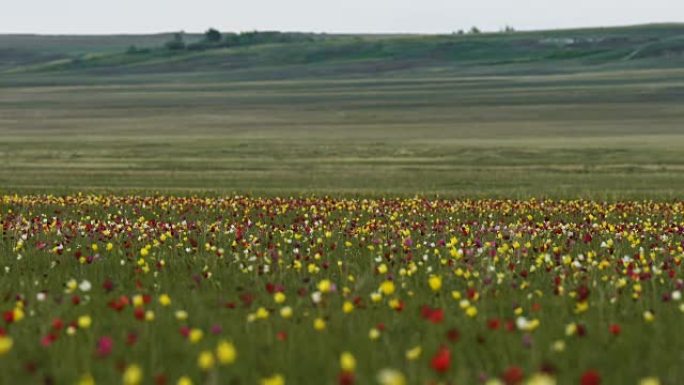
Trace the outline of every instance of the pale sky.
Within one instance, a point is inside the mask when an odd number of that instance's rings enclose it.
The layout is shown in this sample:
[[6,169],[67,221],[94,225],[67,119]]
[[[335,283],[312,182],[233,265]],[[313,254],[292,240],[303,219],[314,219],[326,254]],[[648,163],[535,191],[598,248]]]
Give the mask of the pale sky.
[[446,33],[476,25],[484,30],[496,30],[508,24],[518,29],[551,29],[590,26],[608,26],[663,22],[684,22],[684,0],[334,0],[101,0],[0,0],[0,33],[54,33],[73,34],[146,33],[184,30],[188,32],[202,32],[210,26],[225,31],[268,30],[358,33],[408,32],[417,33]]

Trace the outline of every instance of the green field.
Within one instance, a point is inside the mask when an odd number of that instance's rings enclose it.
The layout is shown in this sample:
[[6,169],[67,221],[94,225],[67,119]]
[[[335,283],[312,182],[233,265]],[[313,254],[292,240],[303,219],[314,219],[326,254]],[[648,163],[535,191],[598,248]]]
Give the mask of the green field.
[[[171,35],[82,37],[0,36],[0,186],[6,191],[141,190],[231,192],[262,194],[314,193],[395,194],[435,194],[451,196],[642,198],[676,198],[684,183],[684,25],[657,25],[623,28],[474,35],[416,36],[357,36],[331,35],[306,43],[274,44],[195,51],[171,52],[160,47]],[[151,49],[142,53],[126,54],[129,45]]]
[[647,25],[621,28],[453,35],[243,34],[212,44],[198,34],[186,35],[187,48],[166,44],[175,35],[64,36],[0,35],[0,384],[245,385],[681,385],[684,379],[682,322],[684,279],[684,83],[684,25]]
[[683,334],[679,332],[683,316],[684,203],[622,202],[612,204],[592,201],[376,199],[149,196],[75,194],[68,196],[0,195],[0,294],[0,384],[158,385],[456,385],[680,385],[684,377]]

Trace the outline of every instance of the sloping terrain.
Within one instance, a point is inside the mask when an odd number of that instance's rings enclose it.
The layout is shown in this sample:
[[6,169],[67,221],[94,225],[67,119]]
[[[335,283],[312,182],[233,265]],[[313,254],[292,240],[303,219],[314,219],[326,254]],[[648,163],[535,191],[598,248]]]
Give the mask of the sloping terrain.
[[[253,79],[268,78],[362,76],[453,71],[488,74],[506,73],[571,72],[584,70],[588,67],[638,67],[682,64],[684,52],[684,25],[651,25],[634,27],[554,31],[423,36],[413,35],[356,36],[350,35],[312,35],[310,41],[295,41],[291,43],[253,44],[202,49],[171,50],[164,48],[164,42],[171,40],[172,35],[79,37],[0,36],[0,58],[5,72],[71,72],[112,75],[121,74],[222,72],[224,76]],[[187,42],[195,42],[202,38],[198,35],[186,35]],[[132,45],[139,49],[128,50]],[[668,63],[659,63],[666,58]]]
[[[684,188],[684,61],[681,50],[684,27],[678,24],[603,29],[444,36],[310,36],[310,41],[171,51],[163,46],[173,35],[142,37],[25,38],[21,46],[7,43],[17,37],[1,37],[2,47],[24,52],[3,62],[0,89],[0,186],[11,191],[42,189],[46,191],[109,189],[120,191],[160,189],[177,191],[202,190],[261,193],[327,193],[400,194],[433,193],[449,195],[522,197],[537,196],[611,198],[677,197]],[[184,37],[199,42],[200,35]],[[128,54],[130,44],[139,48]]]

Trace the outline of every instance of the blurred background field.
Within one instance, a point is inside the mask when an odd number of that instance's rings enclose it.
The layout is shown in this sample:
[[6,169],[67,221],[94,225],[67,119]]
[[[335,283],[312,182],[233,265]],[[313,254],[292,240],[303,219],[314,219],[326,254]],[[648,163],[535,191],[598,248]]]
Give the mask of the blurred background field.
[[[273,194],[322,194],[479,196],[488,197],[586,197],[600,199],[638,198],[675,199],[684,184],[684,25],[655,25],[622,28],[432,36],[402,35],[368,36],[336,35],[306,35],[299,41],[173,51],[162,47],[173,36],[166,34],[143,36],[0,36],[0,185],[3,192],[142,191]],[[185,35],[186,43],[201,42],[202,35]]]

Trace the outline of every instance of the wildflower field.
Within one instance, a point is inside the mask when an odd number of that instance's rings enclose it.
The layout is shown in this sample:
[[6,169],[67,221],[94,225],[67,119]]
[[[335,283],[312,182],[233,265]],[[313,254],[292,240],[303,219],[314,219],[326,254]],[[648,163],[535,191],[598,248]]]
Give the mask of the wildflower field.
[[94,195],[6,195],[1,197],[1,273],[0,384],[374,384],[391,385],[414,384],[581,384],[679,384],[684,377],[681,326],[684,315],[682,268],[684,253],[684,204],[647,201],[529,200],[363,199],[319,197],[288,198]]

